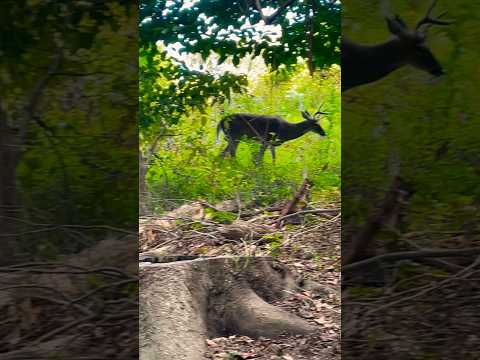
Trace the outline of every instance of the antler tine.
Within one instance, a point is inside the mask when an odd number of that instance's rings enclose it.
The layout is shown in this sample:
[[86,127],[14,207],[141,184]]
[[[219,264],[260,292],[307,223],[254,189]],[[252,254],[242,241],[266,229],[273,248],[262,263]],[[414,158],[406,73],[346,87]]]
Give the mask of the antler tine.
[[427,11],[426,17],[429,17],[431,14],[438,1],[439,0],[433,0],[429,6],[429,7]]
[[314,117],[321,114],[325,114],[321,111],[323,106],[323,105],[323,101],[322,104],[321,102],[317,110],[314,114]]
[[317,115],[324,115],[329,114],[321,110],[321,108],[319,108],[315,113],[313,116],[316,118],[319,116]]
[[433,0],[428,9],[426,14],[417,24],[414,31],[418,32],[423,25],[427,25],[429,27],[433,25],[450,25],[453,21],[440,20],[440,18],[446,14],[448,12],[445,12],[440,15],[436,18],[431,17],[432,12],[436,5],[438,1],[439,0]]

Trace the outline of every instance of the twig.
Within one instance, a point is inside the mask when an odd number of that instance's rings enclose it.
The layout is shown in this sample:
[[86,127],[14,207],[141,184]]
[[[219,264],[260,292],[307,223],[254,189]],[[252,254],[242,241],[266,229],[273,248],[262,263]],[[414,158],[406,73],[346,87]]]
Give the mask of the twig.
[[[61,263],[23,263],[4,267],[0,267],[0,273],[10,273],[19,272],[39,274],[60,274],[79,275],[83,275],[95,273],[101,274],[107,276],[113,276],[117,277],[119,276],[127,278],[130,276],[118,268],[112,267],[106,267],[90,269],[85,268],[78,266]],[[72,270],[52,270],[46,269],[47,267],[64,268],[69,268]],[[41,268],[34,268],[39,267]]]
[[236,193],[236,197],[235,198],[237,206],[238,211],[237,212],[237,220],[240,220],[242,215],[242,207],[240,195],[237,191]]
[[[419,259],[419,261],[429,266],[440,268],[450,272],[455,272],[459,271],[464,268],[463,267],[446,261],[444,260],[432,258],[427,258],[429,259]],[[430,249],[423,248],[417,244],[413,241],[405,237],[401,239],[413,247],[417,250],[432,250]]]
[[71,301],[70,304],[73,305],[97,293],[110,288],[119,286],[131,283],[138,283],[138,279],[127,279],[102,286],[98,287],[79,297]]
[[[53,302],[61,303],[62,305],[69,306],[72,300],[60,291],[52,287],[45,286],[41,285],[31,284],[21,284],[19,285],[15,285],[7,286],[0,288],[0,292],[5,291],[17,289],[39,289],[46,290],[59,296],[64,300],[57,300],[49,298],[48,299]],[[82,305],[74,304],[74,307],[79,310],[87,316],[91,316],[92,312],[88,309]],[[35,295],[29,295],[32,297],[43,298],[47,299],[47,298],[39,295],[33,294]]]
[[366,317],[374,313],[385,309],[406,301],[412,300],[428,293],[436,289],[440,288],[446,284],[456,279],[461,278],[471,270],[480,264],[480,256],[478,256],[469,266],[463,269],[452,276],[438,283],[433,286],[428,287],[413,295],[409,297],[405,298],[401,298],[395,301],[376,307],[365,314]]
[[33,343],[33,345],[35,345],[47,340],[55,335],[63,333],[71,328],[75,327],[84,322],[94,319],[97,315],[95,314],[93,315],[87,316],[87,317],[75,320],[65,325],[55,329],[47,333],[36,339]]
[[346,265],[342,266],[342,272],[346,272],[355,270],[372,265],[376,263],[388,262],[392,262],[400,260],[408,260],[424,258],[453,257],[465,256],[480,255],[480,247],[473,247],[475,248],[457,249],[458,250],[450,249],[427,250],[415,251],[409,251],[390,253],[381,255]]

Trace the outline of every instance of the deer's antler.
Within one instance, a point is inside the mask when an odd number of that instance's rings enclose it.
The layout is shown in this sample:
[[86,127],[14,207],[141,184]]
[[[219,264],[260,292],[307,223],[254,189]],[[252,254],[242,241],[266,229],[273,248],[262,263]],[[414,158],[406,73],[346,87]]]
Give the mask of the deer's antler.
[[426,14],[417,24],[415,28],[416,33],[417,32],[419,31],[421,27],[426,25],[427,28],[433,25],[449,25],[454,22],[453,21],[441,20],[439,19],[444,16],[448,12],[444,12],[437,17],[436,18],[432,17],[432,12],[436,5],[438,1],[439,0],[433,0],[428,9]]
[[320,104],[317,110],[314,114],[313,116],[316,117],[318,115],[326,115],[327,113],[322,111],[323,103],[323,102],[321,103]]

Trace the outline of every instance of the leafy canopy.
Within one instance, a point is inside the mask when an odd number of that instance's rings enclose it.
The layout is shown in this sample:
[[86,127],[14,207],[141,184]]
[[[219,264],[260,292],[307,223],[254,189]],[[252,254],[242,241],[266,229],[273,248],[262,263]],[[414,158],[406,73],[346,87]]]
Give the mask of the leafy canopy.
[[139,25],[140,37],[140,126],[142,142],[148,142],[174,124],[190,110],[202,110],[208,105],[230,99],[232,92],[241,92],[248,82],[245,76],[232,74],[228,72],[218,75],[191,69],[184,63],[168,56],[167,46],[176,46],[181,53],[200,54],[205,59],[212,54],[217,54],[220,65],[229,57],[235,66],[247,55],[261,56],[272,69],[277,69],[282,65],[292,67],[302,58],[308,60],[310,71],[339,62],[340,20],[340,4],[336,1],[311,0],[265,1],[255,1],[201,0],[197,1],[161,0],[141,0],[140,5]]
[[[228,56],[232,56],[234,64],[238,64],[241,58],[251,53],[263,56],[265,62],[275,68],[282,64],[290,65],[297,63],[297,57],[310,58],[314,67],[323,67],[339,62],[340,16],[340,5],[337,1],[307,0],[285,1],[241,1],[219,0],[181,1],[145,1],[140,2],[140,33],[142,46],[152,44],[159,40],[167,44],[180,43],[184,52],[199,53],[206,59],[211,52],[219,54],[221,64]],[[265,30],[265,24],[280,26],[281,36],[275,41],[271,30],[259,35],[259,30]]]

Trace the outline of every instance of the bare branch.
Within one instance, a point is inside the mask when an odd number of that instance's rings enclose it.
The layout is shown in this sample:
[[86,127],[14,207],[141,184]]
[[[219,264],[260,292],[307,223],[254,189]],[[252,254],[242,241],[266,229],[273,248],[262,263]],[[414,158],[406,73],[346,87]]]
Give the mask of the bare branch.
[[263,10],[260,3],[260,0],[255,0],[255,5],[261,16],[266,25],[270,25],[274,23],[277,19],[285,10],[287,8],[295,2],[295,0],[288,0],[282,4],[283,3],[281,3],[279,8],[271,15],[267,17],[267,16],[264,15]]
[[342,272],[346,272],[355,270],[375,264],[379,264],[385,262],[393,262],[401,260],[411,260],[425,258],[459,257],[464,256],[469,256],[480,255],[480,247],[473,247],[475,248],[455,249],[443,249],[431,250],[409,251],[390,253],[377,256],[371,258],[346,265],[342,267]]
[[264,15],[263,10],[260,3],[260,0],[255,0],[255,5],[261,16],[265,24],[267,24],[268,20],[268,18]]
[[281,217],[276,220],[276,222],[281,222],[289,218],[294,217],[299,215],[310,214],[317,214],[327,216],[333,215],[334,216],[338,215],[339,211],[338,209],[314,209],[310,210],[304,210],[289,214]]

